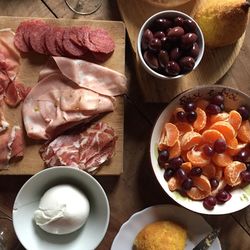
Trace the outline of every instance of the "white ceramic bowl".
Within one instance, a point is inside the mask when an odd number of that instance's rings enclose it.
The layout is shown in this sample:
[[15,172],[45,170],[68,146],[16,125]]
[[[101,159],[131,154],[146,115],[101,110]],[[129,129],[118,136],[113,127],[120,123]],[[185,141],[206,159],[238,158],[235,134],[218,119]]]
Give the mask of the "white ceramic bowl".
[[[90,175],[83,171],[69,167],[52,167],[44,170],[31,177],[23,186],[18,193],[14,203],[13,212],[13,222],[15,231],[18,238],[24,247],[29,250],[42,250],[46,249],[53,250],[83,250],[93,250],[100,244],[106,232],[109,222],[110,213],[108,200],[104,191],[100,184]],[[90,203],[90,213],[85,225],[73,233],[62,235],[56,235],[45,232],[35,224],[33,218],[34,212],[38,207],[41,196],[50,188],[59,184],[70,184],[81,190],[87,197]]]
[[183,17],[183,18],[192,20],[196,25],[196,30],[195,30],[198,37],[198,43],[200,50],[199,54],[195,62],[194,68],[191,70],[194,70],[199,64],[203,56],[204,52],[204,46],[205,46],[203,33],[202,32],[199,26],[195,21],[195,20],[188,15],[182,12],[174,10],[166,10],[157,13],[148,18],[144,23],[141,28],[138,35],[137,42],[137,50],[139,57],[140,62],[145,70],[154,77],[165,80],[176,79],[181,77],[189,73],[191,72],[189,72],[184,74],[180,74],[176,76],[168,76],[161,74],[150,68],[143,58],[143,55],[141,47],[141,42],[143,34],[146,29],[151,26],[151,25],[156,19],[161,18],[166,18]]
[[216,93],[222,93],[225,99],[225,109],[227,110],[237,109],[241,105],[249,105],[250,101],[250,97],[238,90],[232,88],[221,86],[214,85],[212,86],[203,86],[197,87],[190,89],[175,97],[163,111],[160,115],[155,124],[151,138],[150,145],[150,152],[151,162],[153,169],[155,175],[159,183],[166,193],[174,200],[181,205],[195,212],[206,214],[210,214],[215,215],[232,213],[242,209],[250,205],[250,184],[243,188],[238,188],[231,192],[232,196],[230,200],[225,203],[221,205],[216,205],[213,210],[208,210],[204,208],[201,201],[194,201],[188,198],[183,196],[177,191],[173,192],[169,190],[166,180],[164,178],[164,170],[159,167],[157,159],[158,157],[158,152],[157,147],[162,129],[165,123],[169,121],[172,114],[176,107],[182,104],[186,102],[184,101],[196,100],[200,98],[208,98]]

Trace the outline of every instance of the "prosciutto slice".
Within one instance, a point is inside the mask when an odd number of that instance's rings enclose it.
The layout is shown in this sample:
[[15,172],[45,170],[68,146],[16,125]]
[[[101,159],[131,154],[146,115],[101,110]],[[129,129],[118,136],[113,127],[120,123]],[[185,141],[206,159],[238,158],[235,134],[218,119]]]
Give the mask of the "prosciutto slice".
[[[5,118],[4,111],[4,107],[3,98],[4,97],[0,96],[0,133],[8,129],[9,125],[9,124]],[[1,140],[0,142],[2,143]]]
[[88,122],[101,113],[113,111],[115,100],[114,96],[125,93],[126,89],[126,80],[125,76],[119,73],[93,63],[61,57],[53,57],[49,62],[47,66],[40,72],[39,81],[32,89],[25,99],[22,108],[23,119],[27,134],[30,138],[37,139],[52,139],[66,130],[78,124]]
[[41,157],[44,161],[47,166],[70,166],[77,167],[85,171],[90,172],[96,171],[100,166],[102,164],[108,160],[113,156],[115,145],[117,138],[114,133],[114,130],[105,123],[101,122],[94,124],[87,129],[85,129],[78,133],[74,133],[69,135],[62,135],[58,137],[54,140],[50,142],[44,144],[40,150]]
[[22,129],[18,126],[13,126],[11,130],[11,131],[4,132],[6,133],[0,135],[0,142],[1,140],[0,147],[0,170],[3,169],[7,169],[9,166],[9,162],[19,160],[23,157],[24,153],[24,141]]

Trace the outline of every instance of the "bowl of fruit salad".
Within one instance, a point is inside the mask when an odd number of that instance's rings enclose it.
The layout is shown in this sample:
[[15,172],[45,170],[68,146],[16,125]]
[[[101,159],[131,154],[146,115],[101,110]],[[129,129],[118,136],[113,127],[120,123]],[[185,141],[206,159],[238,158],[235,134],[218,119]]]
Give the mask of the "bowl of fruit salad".
[[150,153],[151,161],[154,173],[159,183],[167,194],[173,199],[181,205],[193,211],[205,214],[225,214],[235,212],[246,207],[250,204],[250,108],[250,97],[240,91],[229,87],[212,85],[214,86],[201,86],[190,89],[175,97],[167,106],[160,115],[156,122],[152,133],[150,145]]
[[198,66],[203,56],[204,50],[204,38],[201,30],[197,23],[189,16],[183,12],[172,10],[168,10],[160,12],[153,15],[146,20],[140,29],[137,41],[137,50],[140,62],[146,71],[157,78],[166,80],[179,78],[189,73]]

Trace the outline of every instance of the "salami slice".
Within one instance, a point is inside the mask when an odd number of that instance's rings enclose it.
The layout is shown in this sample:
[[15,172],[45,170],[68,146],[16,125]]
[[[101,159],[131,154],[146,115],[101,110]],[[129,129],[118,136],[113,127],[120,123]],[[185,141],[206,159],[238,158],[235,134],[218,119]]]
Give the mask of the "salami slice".
[[35,29],[32,29],[32,31],[30,34],[30,44],[33,50],[38,53],[43,54],[47,54],[47,51],[45,45],[45,35],[49,28],[49,26],[44,24],[38,24]]
[[55,36],[57,29],[56,27],[51,27],[50,30],[49,28],[45,34],[45,45],[48,52],[48,54],[55,56],[59,56],[62,55],[58,52],[56,42],[56,36]]
[[64,30],[63,28],[59,28],[56,30],[55,37],[56,48],[58,52],[61,56],[63,56],[67,53],[64,51],[63,44],[63,40]]
[[78,46],[71,41],[70,36],[71,29],[65,29],[63,37],[63,47],[65,51],[69,56],[74,57],[82,57],[85,53],[84,49],[82,47]]
[[25,42],[24,35],[26,31],[27,23],[29,22],[25,21],[27,22],[22,22],[18,27],[16,31],[14,39],[14,43],[17,49],[22,52],[26,53],[30,51],[30,49],[27,43]]
[[99,52],[103,53],[108,54],[113,52],[115,47],[115,43],[106,30],[102,29],[97,29],[95,30],[91,30],[89,33],[89,41],[94,45],[96,49],[94,50],[91,51],[93,52]]

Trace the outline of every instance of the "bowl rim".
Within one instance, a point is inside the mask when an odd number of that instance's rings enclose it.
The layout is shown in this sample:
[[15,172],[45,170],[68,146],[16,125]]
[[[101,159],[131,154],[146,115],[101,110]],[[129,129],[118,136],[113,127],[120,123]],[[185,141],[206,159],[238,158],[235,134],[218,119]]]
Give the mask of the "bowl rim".
[[99,194],[102,194],[104,199],[105,211],[106,209],[107,213],[105,217],[105,222],[104,227],[102,231],[102,234],[100,234],[99,238],[94,247],[94,249],[99,246],[99,245],[102,241],[106,235],[109,224],[110,218],[110,207],[108,199],[106,193],[101,185],[93,176],[86,172],[78,168],[70,166],[55,166],[53,167],[47,168],[40,171],[30,177],[22,186],[18,192],[16,196],[13,204],[12,215],[12,219],[14,230],[20,243],[25,247],[29,247],[26,244],[20,236],[16,227],[17,227],[16,223],[15,222],[15,215],[16,203],[18,200],[24,189],[36,178],[41,175],[45,175],[49,172],[54,171],[66,171],[77,172],[82,175],[86,177],[84,178],[89,178],[94,185],[98,188],[100,192]]
[[[180,78],[190,73],[197,68],[201,61],[203,57],[205,49],[205,42],[203,33],[201,29],[198,24],[192,17],[185,13],[177,10],[165,10],[156,13],[149,17],[142,25],[139,31],[139,33],[137,39],[137,51],[139,56],[140,62],[145,70],[153,76],[160,79],[167,80],[171,80]],[[200,45],[201,43],[201,46],[199,54],[195,62],[194,68],[189,72],[175,76],[166,76],[155,71],[149,67],[143,58],[142,54],[141,45],[141,41],[143,33],[145,29],[148,25],[151,22],[156,18],[161,16],[165,14],[173,14],[180,15],[188,19],[192,20],[195,24],[198,31],[198,36],[201,40]]]
[[[227,89],[228,89],[237,93],[238,93],[246,98],[250,100],[250,96],[240,90],[233,87],[222,85],[200,85],[185,90],[174,97],[167,103],[165,107],[159,114],[155,120],[151,133],[149,148],[150,161],[152,170],[155,177],[158,183],[162,189],[168,196],[170,198],[180,205],[181,206],[193,212],[195,212],[200,214],[215,215],[213,216],[220,215],[224,215],[232,213],[239,211],[243,209],[250,204],[250,203],[244,207],[235,210],[229,211],[222,213],[214,213],[213,210],[206,210],[202,211],[194,210],[191,208],[187,206],[183,205],[181,201],[177,199],[175,199],[171,196],[168,193],[162,185],[158,179],[157,175],[154,169],[154,166],[152,156],[152,152],[151,148],[152,148],[153,135],[156,128],[156,126],[160,117],[166,110],[172,102],[178,99],[178,98],[186,93],[196,90],[199,91],[197,90],[208,88],[215,88],[220,90]],[[188,198],[191,202],[192,200]]]

